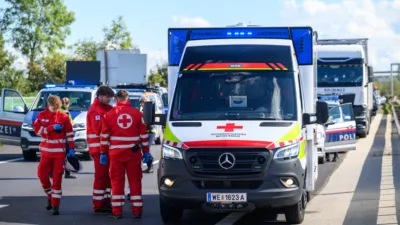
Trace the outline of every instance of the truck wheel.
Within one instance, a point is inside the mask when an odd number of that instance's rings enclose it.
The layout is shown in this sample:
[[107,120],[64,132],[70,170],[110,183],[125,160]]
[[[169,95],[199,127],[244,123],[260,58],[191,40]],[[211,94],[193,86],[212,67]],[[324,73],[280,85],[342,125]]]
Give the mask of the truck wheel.
[[92,159],[90,153],[88,152],[83,152],[82,155],[83,160],[88,161],[90,161]]
[[37,158],[36,151],[23,151],[23,157],[25,161],[35,161]]
[[320,164],[324,164],[325,162],[325,156],[320,157],[318,159],[318,163]]
[[286,221],[290,224],[300,224],[303,222],[305,215],[305,205],[307,201],[307,197],[305,193],[304,192],[306,191],[303,191],[303,193],[298,203],[292,206],[285,208],[285,213]]
[[161,200],[161,198],[159,198],[160,209],[160,213],[163,221],[165,224],[172,224],[180,222],[182,217],[183,213],[184,210],[178,207],[170,205]]

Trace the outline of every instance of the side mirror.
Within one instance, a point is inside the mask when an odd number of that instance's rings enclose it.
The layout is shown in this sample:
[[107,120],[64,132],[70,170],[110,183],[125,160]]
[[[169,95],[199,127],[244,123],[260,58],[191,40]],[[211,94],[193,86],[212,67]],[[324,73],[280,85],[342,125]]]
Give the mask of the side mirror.
[[16,106],[13,108],[13,112],[18,113],[25,113],[25,111],[24,107],[20,106]]
[[327,103],[323,101],[317,101],[316,106],[316,112],[317,121],[316,119],[317,124],[324,124],[328,121],[329,117],[329,108]]
[[152,102],[145,102],[143,108],[143,120],[145,124],[149,125],[153,125],[155,121],[155,104]]
[[374,75],[373,68],[372,66],[368,66],[368,80],[369,82],[373,82],[374,78],[373,80]]

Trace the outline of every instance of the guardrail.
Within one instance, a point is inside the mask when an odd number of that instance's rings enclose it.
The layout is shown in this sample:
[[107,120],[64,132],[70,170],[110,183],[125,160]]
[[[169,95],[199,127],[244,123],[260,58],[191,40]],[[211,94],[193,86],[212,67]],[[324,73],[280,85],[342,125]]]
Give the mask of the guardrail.
[[392,106],[391,107],[392,112],[396,127],[397,132],[400,137],[400,126],[398,117],[396,113],[395,107],[394,107],[393,103],[394,102],[397,102],[400,106],[400,101],[395,98],[394,100],[395,101],[391,102],[388,103]]

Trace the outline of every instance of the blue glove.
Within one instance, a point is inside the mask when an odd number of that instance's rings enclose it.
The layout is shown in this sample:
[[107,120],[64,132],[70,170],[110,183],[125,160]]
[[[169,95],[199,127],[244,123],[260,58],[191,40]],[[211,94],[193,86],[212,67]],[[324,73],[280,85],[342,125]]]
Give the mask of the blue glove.
[[57,131],[61,131],[63,127],[61,126],[63,125],[58,124],[54,124],[53,127],[54,130]]
[[67,154],[67,157],[75,157],[75,151],[72,147],[71,150],[70,148]]
[[148,152],[144,152],[143,154],[143,158],[142,159],[143,163],[148,163],[152,158],[151,154]]
[[105,153],[101,153],[100,156],[100,162],[102,165],[106,165],[108,162],[108,158],[106,154]]

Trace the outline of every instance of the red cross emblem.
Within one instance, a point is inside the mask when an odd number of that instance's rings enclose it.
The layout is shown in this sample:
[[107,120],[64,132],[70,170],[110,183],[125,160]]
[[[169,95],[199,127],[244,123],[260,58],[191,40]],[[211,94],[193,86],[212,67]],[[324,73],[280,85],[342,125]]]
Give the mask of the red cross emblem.
[[235,126],[235,123],[228,123],[224,126],[217,126],[217,129],[224,129],[224,132],[233,132],[235,128],[236,129],[243,129],[243,126]]
[[118,116],[117,122],[119,126],[120,127],[124,129],[125,129],[129,128],[132,124],[132,117],[128,114],[122,114]]

